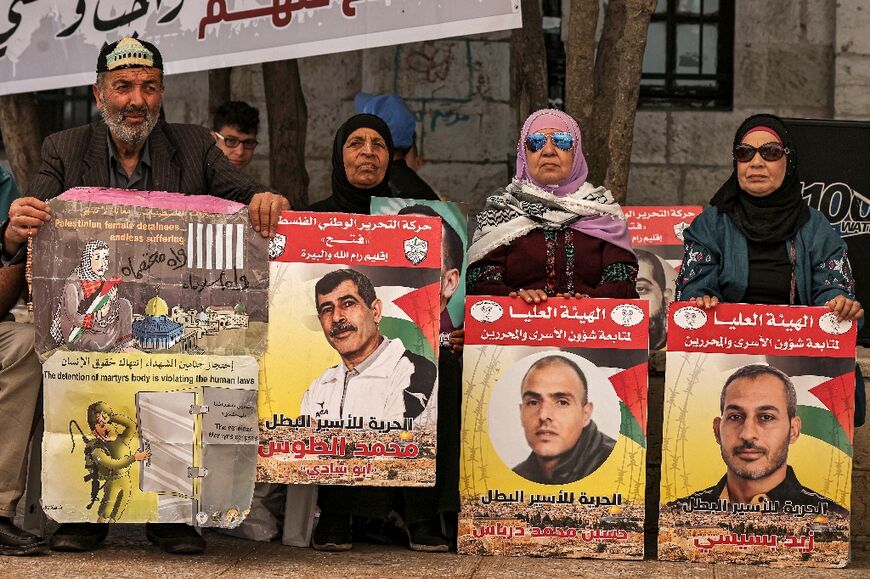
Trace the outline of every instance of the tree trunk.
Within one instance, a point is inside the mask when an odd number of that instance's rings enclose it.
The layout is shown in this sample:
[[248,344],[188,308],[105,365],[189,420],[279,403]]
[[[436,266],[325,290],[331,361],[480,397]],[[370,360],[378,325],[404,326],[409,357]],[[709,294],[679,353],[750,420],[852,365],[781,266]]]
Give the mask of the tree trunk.
[[650,17],[656,6],[656,0],[627,0],[624,17],[624,29],[617,43],[619,58],[619,64],[606,75],[612,83],[614,99],[611,108],[611,121],[608,133],[608,149],[610,156],[605,183],[610,188],[618,202],[624,202],[626,194],[629,173],[634,124],[636,114],[643,60]]
[[269,130],[270,162],[270,184],[287,197],[294,209],[308,206],[308,187],[309,179],[305,166],[305,145],[307,125],[307,109],[300,78],[298,64],[295,59],[263,63],[263,74]]
[[41,163],[41,148],[40,129],[35,100],[31,92],[19,94],[0,96],[0,131],[10,163],[13,175],[20,191],[27,192],[31,181],[38,171]]
[[517,111],[520,126],[531,112],[548,106],[548,85],[546,51],[543,34],[542,12],[539,0],[522,0],[522,28],[514,29],[511,34],[511,43],[517,101]]
[[209,87],[208,108],[208,124],[211,128],[216,110],[223,104],[231,99],[231,83],[230,83],[232,67],[208,70]]
[[594,111],[591,124],[591,135],[586,140],[587,146],[584,150],[589,168],[588,180],[595,185],[603,185],[608,172],[608,167],[610,160],[609,135],[617,87],[613,77],[622,65],[618,49],[620,37],[624,34],[626,13],[626,0],[610,0],[607,4],[602,34],[598,47],[594,72]]
[[594,99],[594,70],[597,26],[599,17],[599,0],[571,0],[568,28],[568,37],[566,41],[566,112],[575,118],[585,136],[591,136]]

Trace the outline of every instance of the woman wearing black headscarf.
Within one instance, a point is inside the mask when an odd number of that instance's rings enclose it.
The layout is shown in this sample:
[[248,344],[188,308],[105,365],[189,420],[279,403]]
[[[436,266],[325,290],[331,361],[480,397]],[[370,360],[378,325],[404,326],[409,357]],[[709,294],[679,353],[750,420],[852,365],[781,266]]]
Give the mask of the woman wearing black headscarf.
[[[733,153],[734,172],[711,200],[711,206],[703,211],[685,231],[685,252],[681,269],[677,279],[677,300],[694,300],[697,306],[709,309],[722,302],[827,306],[842,320],[860,320],[864,312],[855,295],[855,285],[847,255],[846,245],[824,216],[803,201],[795,145],[784,123],[777,116],[761,114],[748,117],[735,134]],[[860,369],[856,367],[856,426],[863,424],[866,408],[863,380]]]
[[332,196],[310,205],[310,211],[369,214],[371,197],[391,197],[389,185],[390,162],[393,154],[393,145],[390,131],[385,122],[375,115],[359,114],[347,120],[337,131],[333,145],[331,182]]
[[[351,548],[354,534],[373,536],[380,541],[390,526],[387,521],[390,511],[404,503],[403,515],[410,546],[414,550],[435,552],[448,550],[449,544],[441,529],[440,504],[450,502],[449,491],[458,486],[458,456],[454,459],[457,464],[444,464],[451,454],[447,452],[438,455],[438,484],[425,495],[402,494],[403,488],[320,486],[318,498],[320,517],[312,537],[312,546],[319,551],[343,551]],[[310,211],[370,214],[371,197],[393,197],[389,184],[393,144],[388,126],[378,116],[359,114],[350,118],[337,131],[333,146],[332,196],[311,205]],[[456,417],[457,440],[459,410],[451,400],[457,400],[461,374],[459,370],[449,370],[451,359],[442,357],[439,361],[439,384],[438,405],[440,412]],[[443,443],[445,419],[439,420],[438,445]],[[454,474],[449,484],[443,482],[445,470]]]
[[710,308],[721,302],[828,306],[841,319],[860,319],[863,315],[861,304],[855,300],[855,286],[847,256],[846,245],[821,213],[809,207],[802,198],[795,146],[787,129],[777,116],[760,114],[750,117],[742,123],[735,136],[733,154],[734,172],[711,200],[711,206],[702,212],[685,232],[685,253],[681,270],[677,280],[677,300],[694,299],[699,307]]

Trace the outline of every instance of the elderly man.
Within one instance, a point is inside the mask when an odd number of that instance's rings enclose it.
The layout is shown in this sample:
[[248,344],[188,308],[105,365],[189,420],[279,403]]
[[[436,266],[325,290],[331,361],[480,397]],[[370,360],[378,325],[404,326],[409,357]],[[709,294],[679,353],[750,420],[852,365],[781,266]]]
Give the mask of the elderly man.
[[42,150],[42,167],[30,185],[30,196],[15,200],[10,209],[10,218],[3,228],[2,248],[7,257],[15,256],[30,235],[51,217],[46,201],[75,186],[96,186],[128,189],[173,191],[188,194],[208,194],[248,204],[253,227],[264,236],[273,236],[281,211],[290,208],[287,198],[269,191],[235,168],[216,145],[208,130],[199,126],[167,123],[159,119],[164,89],[162,56],[153,44],[133,38],[126,38],[104,46],[97,61],[97,79],[92,91],[103,120],[54,134],[45,139]]
[[521,420],[526,440],[532,451],[529,457],[512,469],[515,473],[533,482],[544,484],[567,484],[588,476],[604,463],[614,448],[615,440],[600,432],[592,419],[593,405],[588,398],[588,385],[585,375],[575,362],[562,355],[550,355],[534,362],[526,373],[521,384]]
[[[387,339],[379,331],[382,306],[369,279],[353,269],[342,269],[328,273],[315,284],[315,297],[318,315],[326,339],[341,357],[342,363],[323,372],[312,384],[303,396],[300,413],[310,415],[312,419],[333,420],[344,419],[350,415],[387,421],[418,418],[442,399],[434,392],[437,376],[435,364],[407,350],[399,339]],[[395,497],[393,489],[375,488],[350,488],[322,486],[319,491],[320,520],[312,538],[312,545],[316,550],[343,551],[352,548],[351,516],[381,521],[391,509]],[[411,544],[417,550],[447,550],[447,541],[426,534],[425,538],[412,535]],[[424,513],[421,518],[428,520],[432,513]]]
[[[174,191],[189,194],[208,194],[248,204],[254,229],[264,236],[273,236],[282,210],[290,208],[287,199],[264,188],[235,168],[216,145],[208,130],[199,126],[167,123],[159,119],[164,89],[162,56],[153,44],[134,38],[124,38],[114,43],[104,45],[97,59],[97,78],[92,90],[103,120],[88,125],[52,134],[43,143],[41,169],[30,185],[29,195],[12,203],[9,220],[1,227],[3,263],[13,263],[24,260],[26,238],[52,217],[46,201],[75,186],[96,186],[126,189]],[[148,538],[169,553],[202,552],[205,543],[191,526],[180,524],[151,524],[145,527]],[[50,541],[51,549],[81,551],[95,549],[106,537],[108,524],[61,524]],[[15,410],[22,415],[34,412],[35,402],[28,407],[20,406]]]
[[717,484],[674,502],[670,506],[680,506],[695,499],[706,502],[716,503],[721,500],[744,504],[758,504],[764,501],[783,503],[790,501],[792,505],[813,506],[819,508],[823,505],[828,513],[847,515],[846,508],[800,484],[788,460],[789,447],[797,441],[801,430],[801,419],[797,414],[797,397],[794,385],[788,375],[774,367],[761,364],[751,364],[738,369],[726,381],[720,395],[720,415],[713,419],[713,432],[726,467],[726,473]]
[[244,170],[251,162],[258,143],[257,138],[259,123],[259,110],[242,101],[228,101],[217,109],[214,116],[211,133],[215,140],[217,145],[224,153],[230,162],[240,170]]

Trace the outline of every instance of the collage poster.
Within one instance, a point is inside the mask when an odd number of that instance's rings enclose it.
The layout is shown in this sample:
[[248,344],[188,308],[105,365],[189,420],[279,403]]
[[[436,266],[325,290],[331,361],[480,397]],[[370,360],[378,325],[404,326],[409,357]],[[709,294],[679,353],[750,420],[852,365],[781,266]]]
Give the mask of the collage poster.
[[631,242],[637,256],[639,269],[636,286],[639,297],[648,301],[650,305],[650,350],[659,350],[665,348],[667,337],[668,306],[676,297],[676,276],[682,261],[684,250],[683,232],[704,208],[700,206],[623,206],[631,237]]
[[461,508],[458,533],[458,552],[468,554],[514,555],[618,559],[642,559],[644,514],[648,368],[647,302],[640,300],[553,298],[532,306],[517,298],[479,296],[466,298],[462,425],[463,439],[460,479]]
[[264,353],[268,315],[268,241],[253,231],[245,205],[207,196],[188,196],[172,193],[74,187],[50,202],[52,218],[34,237],[32,255],[32,289],[37,351],[44,361],[43,507],[50,518],[60,522],[179,522],[204,526],[235,527],[249,512],[256,473],[258,364],[255,356]]
[[773,566],[842,567],[849,561],[851,471],[853,455],[856,328],[851,321],[840,321],[828,308],[721,304],[710,310],[697,309],[691,301],[671,305],[665,386],[658,557],[664,560],[765,564]]
[[259,482],[386,486],[433,486],[435,479],[437,408],[437,363],[440,308],[441,222],[435,217],[417,215],[375,216],[329,213],[285,212],[280,220],[277,235],[270,245],[271,271],[270,315],[282,323],[270,325],[269,346],[262,363],[259,409],[260,420],[257,476]]

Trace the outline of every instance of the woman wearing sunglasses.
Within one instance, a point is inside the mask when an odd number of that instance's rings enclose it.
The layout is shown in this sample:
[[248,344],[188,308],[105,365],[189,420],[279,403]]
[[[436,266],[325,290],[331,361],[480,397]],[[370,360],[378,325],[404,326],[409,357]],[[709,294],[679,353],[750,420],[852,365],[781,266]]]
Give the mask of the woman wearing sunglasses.
[[593,297],[636,298],[635,281],[638,269],[637,260],[631,247],[624,214],[609,191],[586,182],[587,166],[582,152],[579,127],[572,117],[558,110],[545,109],[533,113],[524,123],[518,145],[515,177],[510,184],[489,197],[484,208],[477,216],[477,227],[468,255],[468,293],[478,295],[508,295],[518,297],[529,303],[539,303],[550,297]]
[[841,320],[862,318],[863,310],[855,299],[854,284],[844,242],[821,213],[809,207],[801,195],[802,185],[797,166],[795,147],[787,129],[777,116],[760,114],[750,117],[742,123],[735,136],[733,152],[734,172],[711,200],[711,207],[703,211],[685,232],[685,253],[681,270],[677,280],[677,299],[694,300],[698,306],[708,309],[722,301],[763,304],[827,305]]

